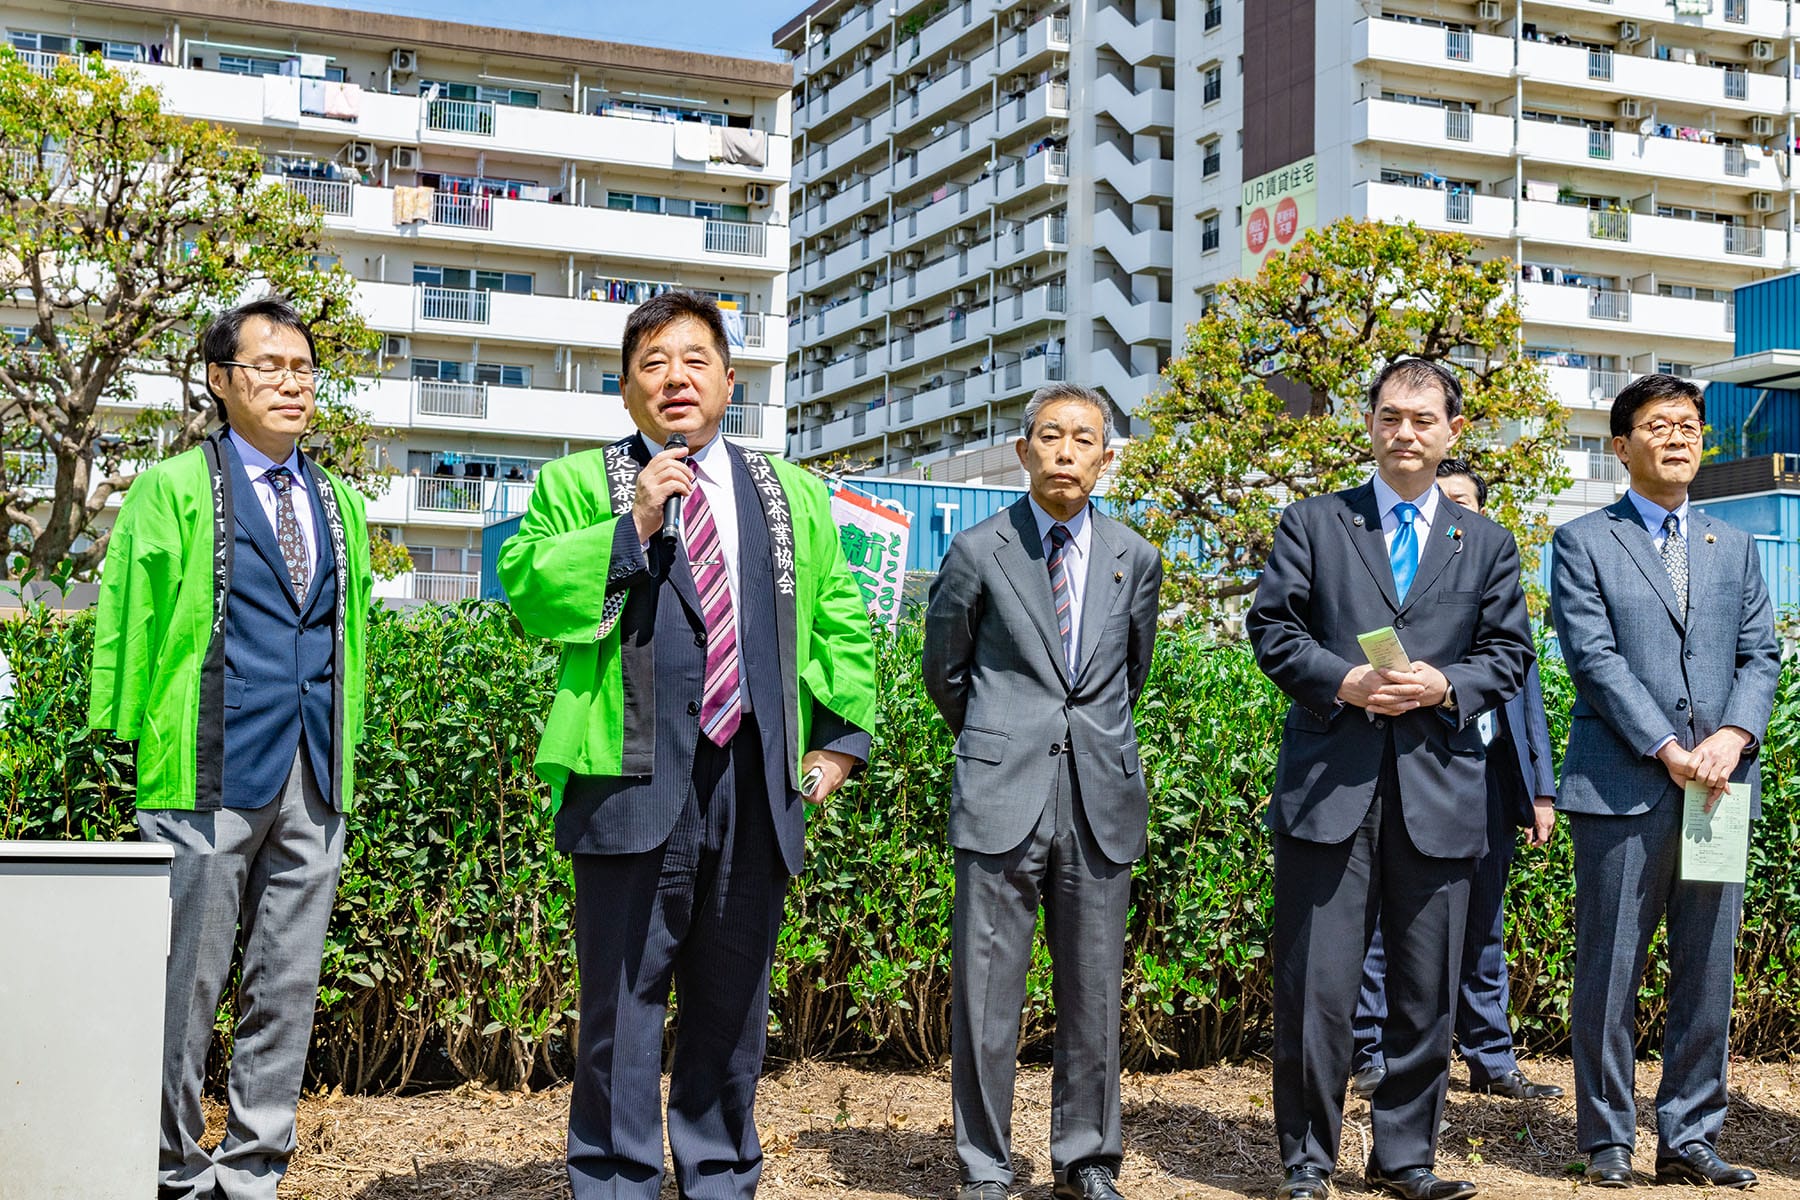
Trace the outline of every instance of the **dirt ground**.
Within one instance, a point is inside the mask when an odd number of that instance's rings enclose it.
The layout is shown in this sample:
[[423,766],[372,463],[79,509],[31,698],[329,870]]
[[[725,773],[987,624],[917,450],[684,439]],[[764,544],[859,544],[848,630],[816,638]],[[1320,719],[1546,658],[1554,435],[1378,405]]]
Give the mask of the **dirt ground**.
[[[547,1199],[568,1196],[561,1160],[569,1091],[564,1087],[527,1095],[466,1088],[406,1097],[310,1096],[301,1106],[299,1151],[280,1191],[284,1200]],[[956,1176],[950,1119],[948,1070],[896,1074],[840,1065],[802,1064],[778,1070],[765,1079],[758,1102],[766,1162],[760,1195],[778,1200],[876,1200],[953,1196]],[[1124,1085],[1125,1164],[1120,1186],[1128,1200],[1267,1198],[1278,1180],[1266,1063],[1166,1074],[1127,1075]],[[1527,1200],[1575,1193],[1575,1128],[1571,1101],[1522,1103],[1472,1094],[1453,1081],[1439,1174],[1470,1178],[1493,1200]],[[1725,1155],[1762,1173],[1757,1196],[1800,1198],[1800,1063],[1733,1064],[1732,1107],[1720,1148]],[[1021,1176],[1015,1193],[1033,1200],[1049,1200],[1049,1071],[1030,1067],[1021,1073],[1013,1134]],[[1350,1101],[1338,1185],[1345,1193],[1358,1194],[1367,1133],[1367,1105]],[[1639,1172],[1653,1170],[1653,1114],[1648,1104],[1659,1072],[1652,1063],[1640,1070]],[[1527,1063],[1534,1077],[1571,1087],[1567,1061]],[[1654,1195],[1675,1200],[1689,1189],[1661,1189]],[[674,1200],[674,1184],[666,1181],[663,1200]]]

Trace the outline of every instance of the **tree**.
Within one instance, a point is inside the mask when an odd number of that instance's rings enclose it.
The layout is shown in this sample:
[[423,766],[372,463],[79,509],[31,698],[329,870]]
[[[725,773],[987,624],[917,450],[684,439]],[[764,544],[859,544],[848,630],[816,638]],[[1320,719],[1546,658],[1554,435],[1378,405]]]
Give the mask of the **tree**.
[[354,278],[335,264],[325,266],[322,217],[304,197],[264,181],[261,154],[220,127],[163,113],[158,94],[98,59],[64,61],[40,75],[6,49],[0,52],[0,287],[12,297],[11,335],[0,339],[0,580],[21,572],[90,577],[102,561],[109,534],[100,518],[145,466],[200,442],[216,418],[195,335],[213,315],[248,297],[272,290],[289,296],[313,327],[324,375],[316,423],[307,440],[325,464],[374,496],[383,482],[368,444],[376,432],[347,400],[356,387],[350,368],[373,357],[380,341],[353,309]]
[[1156,545],[1201,547],[1169,553],[1168,596],[1216,617],[1227,600],[1254,592],[1285,503],[1360,483],[1372,470],[1363,391],[1383,364],[1403,354],[1443,361],[1463,382],[1468,425],[1454,449],[1490,483],[1489,514],[1516,534],[1530,574],[1550,527],[1539,502],[1570,482],[1562,458],[1567,414],[1550,393],[1545,372],[1522,352],[1513,265],[1505,258],[1478,259],[1478,243],[1461,235],[1347,219],[1308,233],[1291,251],[1271,257],[1258,275],[1225,283],[1216,305],[1189,329],[1185,353],[1164,368],[1165,389],[1138,409],[1151,431],[1124,448],[1112,495],[1128,504],[1138,530]]

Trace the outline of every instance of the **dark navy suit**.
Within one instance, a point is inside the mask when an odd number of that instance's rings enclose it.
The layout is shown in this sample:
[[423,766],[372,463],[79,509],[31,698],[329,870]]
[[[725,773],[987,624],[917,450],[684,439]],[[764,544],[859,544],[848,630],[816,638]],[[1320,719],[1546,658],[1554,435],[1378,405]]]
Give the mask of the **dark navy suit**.
[[[582,978],[580,1042],[575,1068],[567,1153],[574,1200],[656,1197],[663,1163],[661,1076],[664,1029],[671,980],[678,1000],[678,1020],[668,1100],[668,1137],[681,1195],[689,1200],[737,1200],[754,1194],[762,1165],[752,1106],[765,1046],[770,971],[788,879],[803,866],[804,801],[788,787],[783,690],[770,533],[740,450],[723,443],[733,478],[740,552],[736,612],[745,713],[738,733],[722,749],[700,735],[698,720],[706,653],[705,624],[686,551],[660,534],[645,548],[631,519],[618,520],[610,576],[633,579],[620,621],[622,646],[650,647],[655,717],[652,775],[570,776],[556,820],[557,848],[572,855],[577,901],[577,949]],[[817,705],[808,748],[836,749],[866,760],[870,737]],[[650,457],[639,439],[632,450],[640,465]]]
[[[1528,670],[1524,689],[1497,709],[1497,728],[1487,757],[1488,851],[1479,861],[1471,884],[1454,1029],[1457,1047],[1468,1066],[1472,1087],[1489,1083],[1517,1069],[1509,1011],[1508,973],[1504,947],[1504,897],[1516,840],[1515,828],[1532,824],[1535,796],[1556,796],[1556,785],[1539,672],[1535,662]],[[1379,1036],[1387,1011],[1385,989],[1386,957],[1379,925],[1368,949],[1356,1019],[1356,1070],[1383,1062]]]

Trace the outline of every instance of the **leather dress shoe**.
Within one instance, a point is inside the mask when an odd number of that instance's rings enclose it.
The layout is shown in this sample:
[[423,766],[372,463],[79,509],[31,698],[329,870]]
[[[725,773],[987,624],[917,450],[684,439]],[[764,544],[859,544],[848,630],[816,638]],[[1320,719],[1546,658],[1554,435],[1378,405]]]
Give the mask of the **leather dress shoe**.
[[1623,1188],[1633,1186],[1634,1180],[1629,1149],[1623,1146],[1613,1145],[1598,1148],[1590,1154],[1584,1176],[1587,1183],[1595,1187]]
[[1385,1174],[1372,1168],[1365,1174],[1365,1182],[1373,1189],[1406,1200],[1466,1200],[1478,1192],[1475,1184],[1468,1181],[1440,1179],[1427,1167],[1416,1167]]
[[1705,1184],[1722,1188],[1745,1189],[1754,1186],[1757,1181],[1755,1171],[1727,1164],[1705,1141],[1694,1141],[1678,1149],[1672,1157],[1659,1157],[1656,1164],[1656,1183]]
[[1528,1079],[1520,1069],[1515,1069],[1484,1084],[1470,1087],[1472,1092],[1497,1095],[1516,1100],[1536,1100],[1560,1098],[1565,1094],[1564,1089],[1556,1085],[1536,1083]]
[[1285,1180],[1275,1193],[1277,1200],[1324,1200],[1331,1191],[1328,1172],[1316,1166],[1304,1165],[1289,1168]]
[[1008,1200],[1008,1187],[997,1181],[965,1182],[958,1191],[958,1200]]
[[1366,1101],[1371,1099],[1387,1075],[1387,1070],[1384,1064],[1374,1063],[1361,1068],[1353,1074],[1351,1083],[1352,1089],[1358,1097]]
[[1070,1168],[1062,1181],[1058,1183],[1054,1191],[1055,1200],[1123,1200],[1116,1188],[1112,1172],[1104,1165],[1089,1163]]

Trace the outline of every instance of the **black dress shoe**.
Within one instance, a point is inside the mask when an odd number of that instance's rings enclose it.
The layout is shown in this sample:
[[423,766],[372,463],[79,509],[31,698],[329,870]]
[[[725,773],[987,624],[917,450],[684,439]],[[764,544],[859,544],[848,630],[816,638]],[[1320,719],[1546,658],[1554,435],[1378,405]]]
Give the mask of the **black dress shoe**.
[[1276,1200],[1324,1200],[1330,1193],[1329,1174],[1317,1166],[1304,1165],[1289,1168],[1285,1179],[1276,1192]]
[[1427,1167],[1414,1167],[1387,1174],[1370,1167],[1365,1176],[1365,1182],[1373,1189],[1406,1200],[1466,1200],[1477,1193],[1474,1182],[1440,1179]]
[[958,1200],[1008,1200],[1008,1190],[1006,1185],[996,1181],[963,1183],[958,1193]]
[[1561,1098],[1565,1093],[1560,1086],[1531,1082],[1519,1068],[1514,1070],[1484,1084],[1471,1086],[1471,1092],[1497,1095],[1516,1100],[1538,1100]]
[[1634,1181],[1630,1150],[1623,1146],[1613,1145],[1598,1148],[1590,1154],[1584,1176],[1587,1183],[1595,1187],[1622,1188],[1633,1186]]
[[1371,1099],[1387,1075],[1387,1070],[1384,1064],[1374,1063],[1357,1070],[1352,1078],[1351,1085],[1353,1090],[1358,1097],[1366,1101]]
[[1727,1164],[1705,1141],[1694,1141],[1678,1149],[1672,1157],[1659,1157],[1656,1164],[1656,1183],[1706,1184],[1722,1188],[1745,1189],[1755,1186],[1757,1179],[1755,1171]]
[[1124,1200],[1115,1187],[1112,1171],[1104,1165],[1089,1163],[1070,1168],[1063,1181],[1058,1183],[1054,1192],[1055,1200]]

